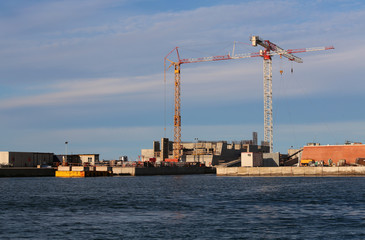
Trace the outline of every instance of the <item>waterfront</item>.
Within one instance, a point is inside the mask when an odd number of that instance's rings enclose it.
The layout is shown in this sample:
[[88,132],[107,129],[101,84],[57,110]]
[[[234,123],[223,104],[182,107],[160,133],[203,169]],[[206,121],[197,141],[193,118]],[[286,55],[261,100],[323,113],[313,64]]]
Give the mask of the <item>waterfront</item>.
[[50,177],[36,178],[0,178],[0,203],[0,239],[17,239],[21,238],[44,239],[154,239],[320,239],[365,239],[365,194],[363,190],[365,186],[365,178],[359,177],[346,178],[296,177],[287,178],[220,177],[213,175],[186,175],[178,176],[112,177],[67,179]]

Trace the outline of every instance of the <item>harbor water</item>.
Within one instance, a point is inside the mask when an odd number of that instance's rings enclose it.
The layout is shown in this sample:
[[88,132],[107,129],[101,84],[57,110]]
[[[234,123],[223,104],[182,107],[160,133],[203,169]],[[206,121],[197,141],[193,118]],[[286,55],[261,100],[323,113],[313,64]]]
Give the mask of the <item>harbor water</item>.
[[106,177],[90,178],[56,178],[52,177],[34,178],[0,178],[0,239],[365,239],[365,178],[361,177],[266,177],[218,177],[214,175],[185,175],[181,176]]

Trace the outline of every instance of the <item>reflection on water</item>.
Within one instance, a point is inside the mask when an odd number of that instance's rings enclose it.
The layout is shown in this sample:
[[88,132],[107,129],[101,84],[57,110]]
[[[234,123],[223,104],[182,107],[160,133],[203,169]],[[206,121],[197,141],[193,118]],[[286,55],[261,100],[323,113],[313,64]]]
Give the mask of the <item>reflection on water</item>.
[[45,178],[0,178],[0,239],[17,239],[21,238],[44,239],[119,239],[123,238],[132,239],[220,239],[224,238],[235,239],[365,239],[365,191],[365,178],[275,178],[217,177],[213,175],[191,175],[183,176],[115,177],[75,179]]

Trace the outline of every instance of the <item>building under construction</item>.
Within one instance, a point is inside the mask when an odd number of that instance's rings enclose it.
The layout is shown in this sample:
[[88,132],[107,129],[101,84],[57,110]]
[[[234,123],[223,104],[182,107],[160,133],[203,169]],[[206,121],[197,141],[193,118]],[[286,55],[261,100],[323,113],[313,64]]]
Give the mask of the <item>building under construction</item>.
[[[203,163],[207,166],[212,166],[231,161],[241,159],[241,152],[254,152],[269,153],[270,149],[269,144],[265,142],[261,142],[261,145],[258,145],[256,132],[253,132],[253,140],[245,140],[229,142],[225,141],[208,141],[186,142],[181,142],[181,161],[191,163],[195,162],[198,163]],[[167,160],[173,158],[173,143],[167,138],[162,138],[160,143],[159,141],[153,141],[153,149],[141,149],[141,161],[147,161],[153,159],[158,162]]]

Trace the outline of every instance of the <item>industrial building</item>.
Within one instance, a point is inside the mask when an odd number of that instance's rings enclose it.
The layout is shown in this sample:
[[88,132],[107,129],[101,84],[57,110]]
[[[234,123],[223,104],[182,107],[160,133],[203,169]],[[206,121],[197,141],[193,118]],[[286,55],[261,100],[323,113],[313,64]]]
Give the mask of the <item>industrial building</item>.
[[350,143],[343,145],[328,145],[310,144],[310,146],[304,146],[301,158],[301,162],[311,160],[314,162],[322,162],[326,165],[334,164],[339,165],[347,164],[354,165],[358,164],[363,165],[365,158],[365,145],[360,143]]
[[[255,152],[268,153],[270,152],[270,148],[267,143],[263,142],[259,146],[257,143],[257,133],[253,133],[253,140],[234,141],[230,143],[226,141],[208,141],[186,142],[181,142],[181,161],[191,163],[196,162],[203,163],[207,166],[213,166],[222,163],[240,159],[242,152]],[[141,149],[141,161],[147,161],[154,158],[157,162],[173,158],[173,142],[169,141],[168,138],[162,138],[160,143],[159,141],[153,141],[153,149]]]
[[36,167],[39,165],[53,165],[54,159],[54,154],[52,153],[29,152],[17,152],[3,151],[1,152],[0,153],[0,165],[4,166],[17,167]]

